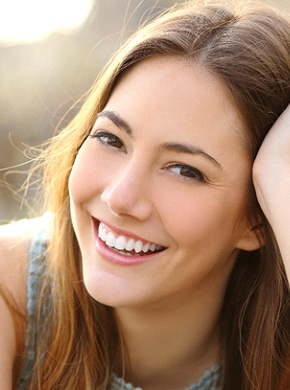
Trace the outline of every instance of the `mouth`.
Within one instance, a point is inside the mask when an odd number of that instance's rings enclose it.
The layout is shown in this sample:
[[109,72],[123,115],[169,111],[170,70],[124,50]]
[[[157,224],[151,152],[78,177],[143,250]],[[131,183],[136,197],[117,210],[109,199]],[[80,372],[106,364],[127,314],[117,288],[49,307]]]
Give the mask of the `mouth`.
[[[97,231],[98,238],[111,250],[123,256],[131,257],[142,256],[142,257],[156,254],[163,251],[167,248],[165,247],[153,242],[150,242],[121,233],[114,231],[109,227],[102,222],[94,220],[94,224]],[[95,225],[98,224],[98,226]]]

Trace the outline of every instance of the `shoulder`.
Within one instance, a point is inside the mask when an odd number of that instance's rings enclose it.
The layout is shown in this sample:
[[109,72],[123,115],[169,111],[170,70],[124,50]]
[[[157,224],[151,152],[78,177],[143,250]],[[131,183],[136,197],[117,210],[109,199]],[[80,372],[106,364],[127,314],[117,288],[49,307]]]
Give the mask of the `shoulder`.
[[12,297],[21,308],[25,303],[27,272],[29,260],[29,254],[31,242],[38,229],[40,228],[41,220],[40,218],[22,220],[4,225],[0,225],[0,283],[2,292],[6,293]]
[[22,220],[4,225],[0,225],[0,310],[1,314],[0,329],[0,346],[1,344],[0,359],[0,387],[7,389],[11,388],[13,366],[15,362],[15,358],[21,351],[24,342],[27,296],[26,288],[28,271],[29,255],[31,242],[36,232],[40,226],[41,220],[38,218],[29,220]]

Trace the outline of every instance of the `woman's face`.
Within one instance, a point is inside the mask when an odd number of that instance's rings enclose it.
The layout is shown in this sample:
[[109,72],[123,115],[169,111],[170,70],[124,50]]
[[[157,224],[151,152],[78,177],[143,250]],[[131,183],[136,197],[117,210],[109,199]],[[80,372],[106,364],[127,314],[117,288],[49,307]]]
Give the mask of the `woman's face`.
[[254,250],[258,245],[247,221],[248,191],[252,164],[243,143],[243,124],[220,81],[200,66],[174,57],[160,57],[141,62],[126,73],[116,86],[104,110],[99,114],[90,136],[83,144],[74,163],[69,184],[72,219],[82,256],[84,282],[88,291],[96,300],[113,307],[130,307],[160,304],[177,304],[188,302],[209,293],[216,297],[222,297],[239,249]]

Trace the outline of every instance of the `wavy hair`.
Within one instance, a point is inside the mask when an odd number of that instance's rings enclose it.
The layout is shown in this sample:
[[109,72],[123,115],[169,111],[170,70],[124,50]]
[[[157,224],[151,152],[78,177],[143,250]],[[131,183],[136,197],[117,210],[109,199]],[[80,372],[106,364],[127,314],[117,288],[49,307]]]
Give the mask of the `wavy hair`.
[[[190,2],[181,5],[177,5],[137,31],[116,53],[102,72],[89,92],[86,102],[70,125],[53,138],[41,156],[44,172],[44,182],[48,209],[54,213],[54,229],[47,256],[50,277],[44,281],[39,293],[41,305],[47,298],[47,286],[51,286],[52,302],[51,312],[37,343],[37,358],[30,389],[108,389],[113,370],[122,370],[125,352],[112,309],[94,300],[87,292],[82,281],[81,259],[79,247],[71,224],[68,184],[71,169],[79,149],[90,132],[98,114],[105,106],[114,87],[123,73],[137,63],[157,55],[179,56],[200,64],[224,83],[245,125],[245,135],[249,152],[253,161],[264,138],[274,122],[290,102],[290,21],[276,11],[264,5],[254,6],[241,1],[233,5],[220,1]],[[220,324],[223,337],[223,390],[241,389],[246,390],[285,390],[290,388],[290,327],[289,288],[282,260],[272,230],[260,209],[252,188],[249,212],[258,222],[262,222],[265,245],[257,251],[240,253],[229,281],[220,318]]]

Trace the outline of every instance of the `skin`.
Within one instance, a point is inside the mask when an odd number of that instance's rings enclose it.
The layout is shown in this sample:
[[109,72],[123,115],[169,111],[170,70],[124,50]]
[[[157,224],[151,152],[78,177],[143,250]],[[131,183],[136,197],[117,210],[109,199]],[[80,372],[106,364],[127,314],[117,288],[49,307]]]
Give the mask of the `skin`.
[[[220,359],[218,345],[217,322],[226,285],[239,250],[255,250],[259,245],[246,217],[248,204],[248,186],[251,175],[252,163],[245,148],[243,124],[220,81],[196,64],[189,64],[177,57],[148,59],[127,72],[114,90],[105,108],[106,113],[99,116],[89,138],[84,143],[79,152],[72,170],[69,184],[72,218],[82,254],[84,281],[88,292],[97,300],[114,308],[129,352],[131,367],[127,379],[147,389],[161,388],[171,383],[172,389],[184,388],[197,379],[202,372]],[[129,237],[136,235],[143,240],[159,244],[167,248],[147,261],[132,265],[117,264],[100,254],[91,217],[108,225],[114,233],[120,229]],[[194,154],[167,147],[180,144],[203,151]],[[203,176],[185,168],[185,164],[198,170]],[[117,117],[112,118],[112,113],[117,113]]]
[[[212,291],[216,284],[212,283],[207,295],[203,292],[204,302],[198,307],[199,295],[190,311],[187,307],[186,316],[182,315],[183,306],[179,312],[176,304],[176,318],[173,310],[165,310],[165,304],[162,305],[162,315],[149,304],[146,312],[144,306],[137,311],[137,304],[133,307],[120,307],[116,309],[130,354],[132,370],[128,372],[128,379],[141,386],[147,379],[148,388],[155,388],[153,383],[149,383],[150,372],[156,388],[158,388],[158,378],[163,380],[159,387],[168,389],[168,383],[172,383],[172,388],[183,388],[212,363],[217,362],[217,348],[213,348],[216,333],[212,331],[220,297],[215,296],[216,290]],[[279,243],[289,278],[290,270],[290,259],[287,233],[290,229],[290,219],[288,215],[290,186],[289,182],[290,106],[276,123],[265,140],[254,163],[253,176],[255,188],[261,205],[273,228]],[[25,316],[26,308],[26,291],[27,269],[31,240],[39,226],[39,221],[31,220],[26,223],[18,222],[0,227],[0,286],[3,293],[12,296],[21,313]],[[13,314],[0,294],[0,309],[1,313],[0,330],[0,387],[4,390],[12,390],[12,374],[18,366],[17,354],[23,352],[25,321],[13,322]],[[143,230],[139,226],[138,217],[132,213],[132,207],[127,212],[119,213],[112,202],[100,201],[100,195],[97,194],[91,205],[95,210],[101,203],[103,216],[110,215],[117,225],[123,224],[131,230],[143,235]],[[210,112],[214,116],[212,95],[201,112],[206,113],[199,118],[208,118]],[[216,91],[222,91],[222,86],[212,79],[210,89],[202,88],[202,92],[211,91],[216,99],[218,95]],[[82,206],[78,204],[80,218],[86,220],[85,202]],[[178,113],[176,105],[179,99],[175,99],[174,106],[167,110],[165,118],[174,110]],[[178,379],[166,383],[171,369]],[[208,76],[198,68],[199,81],[204,76],[209,81]],[[156,240],[156,231],[149,238],[146,227],[146,238]],[[89,184],[84,177],[79,179],[80,184]],[[222,114],[228,114],[226,110],[224,98]],[[151,116],[146,115],[142,117],[145,124]],[[223,187],[217,185],[215,192],[222,191]],[[193,345],[197,351],[196,355],[191,354]],[[185,371],[193,373],[193,378],[189,378]],[[193,183],[193,192],[200,188]],[[208,148],[212,133],[205,144]],[[116,300],[114,290],[110,300]],[[142,275],[138,274],[138,282],[142,281]],[[209,100],[211,104],[211,110],[207,109]],[[139,92],[137,101],[144,94]],[[177,207],[181,207],[183,202],[178,202]],[[170,84],[164,84],[163,88],[168,88]],[[204,319],[202,313],[209,313]],[[215,126],[218,122],[216,117],[214,122]],[[122,197],[123,206],[126,198]],[[198,102],[193,101],[195,108]],[[96,183],[91,183],[92,189]],[[165,372],[160,372],[165,366]],[[113,172],[117,172],[115,165]],[[92,287],[92,293],[96,290]],[[182,195],[180,190],[178,196]]]
[[38,219],[33,219],[15,222],[8,225],[4,225],[0,226],[0,286],[1,290],[9,300],[10,303],[15,304],[17,311],[12,312],[0,293],[0,311],[1,315],[0,328],[0,388],[4,390],[11,390],[19,374],[22,363],[20,357],[24,348],[26,320],[27,293],[26,289],[27,273],[27,268],[29,260],[29,250],[32,239],[40,225]]
[[253,168],[253,180],[258,200],[274,232],[282,255],[289,281],[290,269],[290,243],[289,239],[290,223],[290,219],[285,211],[290,209],[290,121],[290,106],[289,106],[276,122],[264,141],[255,160]]

